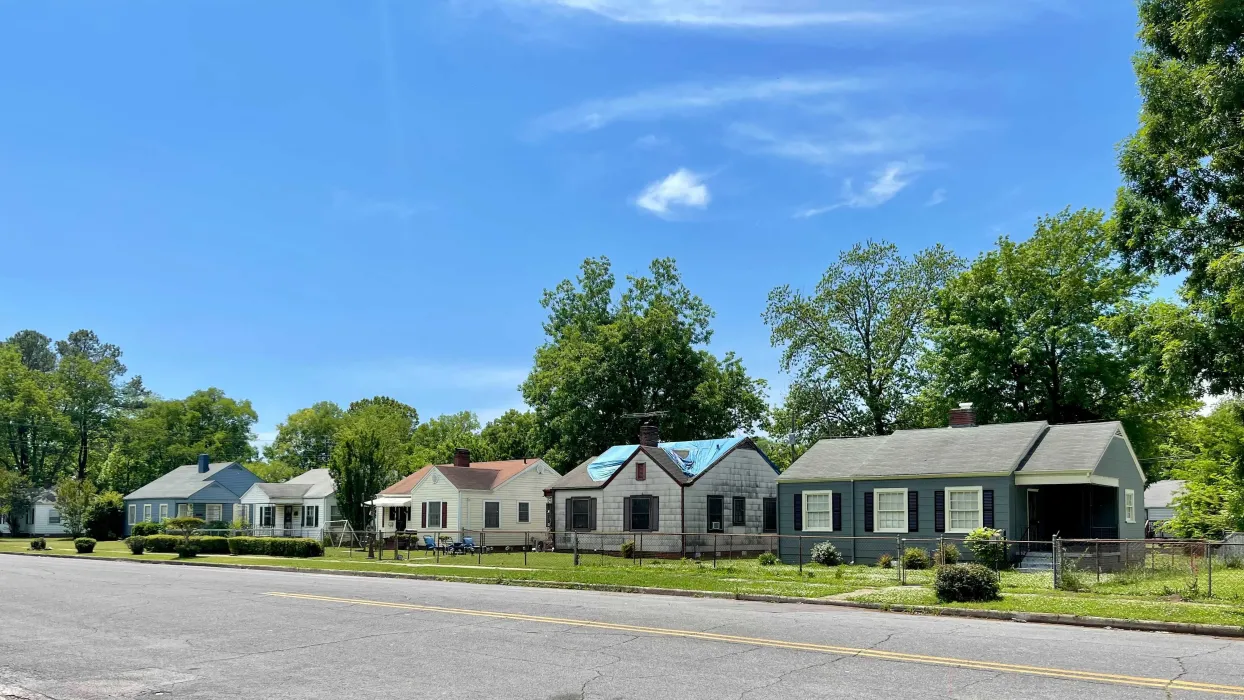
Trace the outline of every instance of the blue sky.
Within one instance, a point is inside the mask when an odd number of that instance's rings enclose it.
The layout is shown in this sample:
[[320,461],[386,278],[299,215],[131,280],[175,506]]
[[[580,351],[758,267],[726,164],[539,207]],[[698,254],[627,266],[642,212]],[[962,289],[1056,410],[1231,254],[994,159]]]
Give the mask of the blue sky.
[[1136,47],[1134,5],[1121,0],[324,0],[133,0],[122,3],[6,3],[0,6],[0,239],[0,336],[29,326],[58,338],[82,326],[123,347],[127,364],[165,397],[213,385],[254,402],[264,434],[291,411],[325,398],[340,402],[384,392],[415,405],[424,417],[471,408],[485,419],[522,404],[517,389],[542,338],[540,292],[573,273],[584,256],[608,255],[619,275],[642,272],[653,257],[676,257],[687,284],[717,311],[712,351],[739,351],[751,373],[771,380],[775,399],[786,383],[760,317],[768,290],[785,282],[809,289],[839,250],[867,237],[891,239],[908,252],[939,241],[971,257],[1006,233],[1024,237],[1037,216],[1069,206],[1109,207],[1118,186],[1113,147],[1134,129],[1139,104],[1128,59]]

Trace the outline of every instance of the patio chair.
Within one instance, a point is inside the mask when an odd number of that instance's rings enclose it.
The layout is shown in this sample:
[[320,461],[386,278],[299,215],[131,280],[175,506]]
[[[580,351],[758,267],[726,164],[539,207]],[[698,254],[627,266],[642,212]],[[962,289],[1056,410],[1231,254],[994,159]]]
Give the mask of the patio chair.
[[474,542],[473,537],[466,537],[464,536],[462,541],[461,546],[462,551],[470,553],[474,553],[476,549],[476,546]]
[[425,554],[433,552],[438,549],[442,548],[438,545],[434,537],[426,534],[424,537]]

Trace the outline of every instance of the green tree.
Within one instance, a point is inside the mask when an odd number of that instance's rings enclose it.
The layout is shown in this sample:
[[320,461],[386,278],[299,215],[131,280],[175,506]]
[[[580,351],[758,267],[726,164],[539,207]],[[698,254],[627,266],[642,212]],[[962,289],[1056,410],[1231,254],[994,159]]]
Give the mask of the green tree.
[[96,496],[92,501],[85,514],[85,528],[89,536],[98,540],[115,540],[124,532],[125,518],[125,506],[122,494],[114,491],[104,491]]
[[530,411],[521,411],[510,409],[484,426],[479,436],[484,446],[483,451],[485,458],[492,460],[502,460],[536,458],[542,456],[538,440],[538,427],[535,414]]
[[331,458],[337,435],[345,415],[344,411],[333,402],[323,401],[290,414],[284,423],[278,424],[276,438],[264,450],[264,456],[270,462],[281,466],[280,470],[288,478],[314,468],[326,468]]
[[371,526],[370,509],[365,503],[373,499],[377,493],[412,471],[411,439],[417,414],[412,407],[385,397],[354,402],[345,416],[337,437],[329,467],[337,488],[337,502],[344,516],[357,531]]
[[628,288],[614,298],[615,281],[608,258],[585,259],[577,280],[564,280],[552,290],[546,290],[542,302],[549,314],[544,326],[546,341],[536,351],[533,369],[521,387],[525,401],[536,412],[537,438],[547,462],[563,470],[611,445],[636,442],[639,423],[626,414],[661,411],[660,427],[663,439],[698,439],[754,430],[765,413],[764,382],[748,377],[740,361],[731,352],[720,360],[703,347],[710,342],[712,309],[686,288],[672,259],[653,260],[647,276],[627,278]]
[[1194,405],[1186,386],[1169,382],[1164,373],[1151,366],[1151,350],[1136,342],[1137,318],[1149,313],[1142,300],[1151,286],[1148,277],[1123,268],[1108,241],[1103,212],[1090,210],[1066,211],[1038,220],[1034,234],[1022,243],[1001,237],[996,248],[981,255],[939,293],[930,321],[930,348],[924,362],[933,380],[927,393],[938,406],[934,413],[938,425],[945,425],[947,404],[962,401],[972,402],[981,422],[993,423],[1038,420],[1060,423],[1105,419],[1127,419],[1132,437],[1143,437],[1145,422],[1135,417]]
[[771,291],[763,320],[770,326],[773,346],[782,347],[781,368],[795,374],[784,406],[796,419],[796,430],[807,439],[835,435],[887,434],[897,426],[920,386],[916,362],[921,345],[925,319],[935,293],[960,266],[960,260],[939,245],[919,252],[907,260],[892,243],[868,241],[841,253],[838,261],[828,268],[811,296],[792,290],[788,284]]
[[88,480],[82,480],[66,477],[59,482],[56,489],[56,506],[61,516],[63,526],[73,538],[81,537],[86,530],[86,519],[87,513],[96,495],[96,487]]
[[0,515],[9,521],[12,534],[18,534],[26,515],[33,506],[31,485],[29,479],[24,475],[10,469],[0,468]]
[[455,449],[461,448],[471,450],[473,461],[480,461],[492,458],[485,448],[485,443],[480,434],[480,425],[477,417],[473,412],[465,411],[457,413],[439,416],[420,425],[414,431],[411,440],[411,462],[414,469],[429,464],[446,464],[451,462]]
[[1244,391],[1244,148],[1244,88],[1244,63],[1240,59],[1244,29],[1244,9],[1237,0],[1141,0],[1139,4],[1141,48],[1133,62],[1142,100],[1139,130],[1121,146],[1119,161],[1124,183],[1117,198],[1115,242],[1131,263],[1143,269],[1168,274],[1187,274],[1180,291],[1196,322],[1160,327],[1156,332],[1173,337],[1167,352],[1176,358],[1192,382],[1204,382],[1212,393]]
[[69,463],[75,446],[70,422],[60,409],[64,402],[64,396],[57,385],[53,372],[33,368],[24,363],[21,349],[15,342],[0,343],[0,468],[9,468],[35,485],[50,486]]
[[20,352],[22,364],[32,370],[47,373],[54,372],[56,364],[56,354],[52,348],[52,339],[34,330],[23,330],[17,332],[4,343],[15,348]]
[[94,332],[86,330],[72,332],[65,340],[55,343],[58,356],[57,381],[66,398],[63,411],[72,424],[77,447],[77,479],[86,479],[93,441],[102,436],[123,404],[123,390],[119,379],[128,371],[120,361],[121,351],[117,345],[102,343]]
[[1185,488],[1174,504],[1175,515],[1163,528],[1178,537],[1219,539],[1229,532],[1244,529],[1244,400],[1221,401],[1208,416],[1200,416],[1184,423],[1167,446],[1166,455],[1174,466],[1170,470],[1172,477],[1185,480]]

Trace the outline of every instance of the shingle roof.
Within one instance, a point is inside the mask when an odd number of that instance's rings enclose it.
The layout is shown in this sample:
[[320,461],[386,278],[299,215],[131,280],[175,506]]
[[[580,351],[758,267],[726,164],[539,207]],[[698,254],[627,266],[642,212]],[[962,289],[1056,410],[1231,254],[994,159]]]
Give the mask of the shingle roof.
[[1034,442],[1049,425],[1043,421],[990,425],[967,428],[941,428],[898,431],[888,436],[820,441],[780,476],[779,480],[887,477],[911,475],[1008,473],[1014,470],[1031,449]]
[[1020,470],[1025,473],[1042,472],[1093,471],[1110,442],[1121,429],[1120,422],[1112,422],[1053,425],[1047,431],[1028,459],[1021,465]]
[[1165,480],[1149,483],[1144,492],[1144,508],[1170,508],[1175,497],[1181,493],[1186,483],[1182,480]]
[[380,492],[380,495],[408,495],[415,486],[431,469],[430,465],[421,468],[390,486]]
[[605,481],[595,481],[589,476],[588,469],[596,457],[590,457],[564,475],[558,480],[552,484],[551,489],[573,489],[596,488],[602,487]]
[[[472,462],[469,467],[456,467],[452,465],[429,465],[424,467],[382,491],[379,495],[408,495],[415,486],[434,468],[439,470],[456,488],[471,490],[490,490],[496,488],[540,459],[520,459],[486,462]],[[457,472],[465,473],[457,476]],[[471,474],[464,474],[469,470]]]
[[310,488],[310,484],[274,483],[258,483],[254,486],[266,494],[269,498],[278,499],[300,499],[304,498]]
[[335,493],[336,485],[329,469],[311,469],[286,481],[285,484],[307,485],[308,487],[303,497],[311,499],[318,498],[324,498]]
[[199,473],[197,464],[185,465],[178,467],[126,496],[125,499],[174,498],[187,498],[204,487],[217,472],[239,463],[235,462],[210,463],[206,473]]

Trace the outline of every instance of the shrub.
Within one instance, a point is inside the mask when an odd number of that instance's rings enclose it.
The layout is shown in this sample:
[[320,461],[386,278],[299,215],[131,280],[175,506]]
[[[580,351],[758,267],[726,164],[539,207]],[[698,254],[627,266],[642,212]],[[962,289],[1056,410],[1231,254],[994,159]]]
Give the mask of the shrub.
[[145,536],[158,535],[162,533],[162,525],[159,523],[145,521],[132,524],[130,529],[131,535],[140,536]]
[[80,554],[85,554],[92,553],[97,543],[97,540],[87,537],[79,537],[74,540],[74,544],[76,551]]
[[39,537],[34,539],[30,541],[30,549],[36,551],[42,551],[47,549],[46,541],[43,537]]
[[811,559],[815,562],[827,566],[836,566],[842,564],[843,560],[841,555],[834,545],[829,542],[821,542],[814,545],[811,550]]
[[777,555],[772,552],[762,552],[758,557],[757,562],[762,566],[771,566],[776,565],[779,561]]
[[1062,590],[1077,592],[1087,591],[1090,587],[1073,562],[1063,562],[1058,575],[1058,588]]
[[221,536],[204,536],[191,538],[191,543],[198,547],[199,553],[206,554],[229,554],[228,538]]
[[932,561],[927,551],[921,548],[915,547],[907,547],[903,553],[902,558],[902,563],[904,568],[910,570],[923,570],[931,567]]
[[1000,596],[1000,585],[995,572],[979,564],[958,564],[942,566],[937,569],[934,580],[934,588],[938,602],[971,602],[997,600]]
[[132,536],[127,538],[126,542],[132,554],[137,555],[143,554],[146,546],[146,541],[144,537],[140,536]]
[[888,553],[883,553],[878,557],[877,564],[878,567],[887,569],[892,568],[894,559],[892,555]]
[[934,552],[933,559],[935,565],[949,565],[958,563],[961,555],[957,546],[952,542],[942,542]]
[[194,544],[179,543],[175,548],[177,554],[179,559],[195,558],[199,552],[198,546]]
[[965,537],[964,544],[973,554],[975,562],[989,568],[1000,569],[1005,565],[1006,551],[1006,546],[1000,530],[982,527],[973,530]]
[[116,540],[124,530],[125,516],[124,510],[125,506],[122,495],[114,491],[105,491],[97,496],[86,509],[85,518],[85,528],[89,536],[98,540]]
[[145,545],[148,550],[158,553],[173,553],[178,544],[182,543],[182,539],[176,536],[170,535],[158,534],[145,537]]
[[620,553],[623,558],[630,559],[634,559],[635,549],[635,543],[632,541],[624,541],[620,547]]
[[304,557],[322,556],[324,552],[322,544],[318,541],[310,538],[286,538],[232,537],[227,539],[229,552],[234,555],[264,555],[271,556]]
[[230,522],[217,520],[219,521],[208,521],[201,529],[213,531],[227,531],[233,528]]

